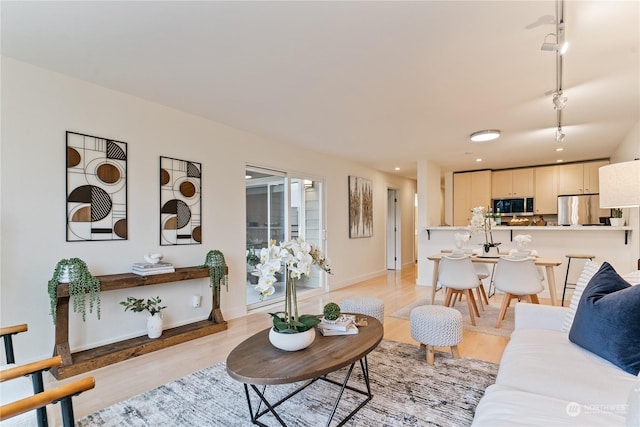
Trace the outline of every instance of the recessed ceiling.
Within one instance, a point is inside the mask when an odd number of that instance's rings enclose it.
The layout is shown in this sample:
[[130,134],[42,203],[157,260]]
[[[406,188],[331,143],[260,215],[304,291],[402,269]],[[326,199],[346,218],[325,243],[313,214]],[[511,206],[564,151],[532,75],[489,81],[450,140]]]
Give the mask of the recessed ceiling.
[[[570,49],[565,56],[563,89],[568,101],[563,111],[564,151],[556,152],[556,117],[550,93],[555,87],[555,54],[539,49],[547,34],[554,31],[555,1],[293,2],[208,2],[204,1],[146,2],[1,2],[1,48],[4,55],[265,136],[356,161],[381,170],[415,178],[417,158],[440,164],[445,171],[478,169],[477,158],[482,158],[482,168],[500,168],[608,157],[640,119],[639,1],[567,1],[565,19]],[[501,138],[489,144],[471,145],[468,135],[480,129],[501,129]]]

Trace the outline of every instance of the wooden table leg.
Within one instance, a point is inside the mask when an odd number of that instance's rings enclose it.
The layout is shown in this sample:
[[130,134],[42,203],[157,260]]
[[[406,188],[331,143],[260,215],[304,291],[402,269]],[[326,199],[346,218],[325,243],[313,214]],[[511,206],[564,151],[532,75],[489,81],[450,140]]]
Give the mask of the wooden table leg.
[[557,306],[556,285],[554,271],[553,266],[547,266],[545,267],[549,290],[551,301],[551,305],[553,306]]
[[434,264],[432,282],[431,303],[431,305],[434,305],[435,301],[435,296],[437,288],[438,277],[439,273],[439,260],[433,260]]

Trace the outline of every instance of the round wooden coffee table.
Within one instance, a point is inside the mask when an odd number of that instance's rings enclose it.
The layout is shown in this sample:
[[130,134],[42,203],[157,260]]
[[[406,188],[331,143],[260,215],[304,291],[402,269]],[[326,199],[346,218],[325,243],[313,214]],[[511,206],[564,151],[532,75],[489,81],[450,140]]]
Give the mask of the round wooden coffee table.
[[[367,326],[360,326],[358,334],[338,336],[323,336],[318,332],[312,345],[306,349],[294,352],[280,350],[271,345],[268,338],[269,328],[250,337],[237,346],[229,355],[226,362],[228,375],[243,383],[251,417],[252,423],[264,426],[258,419],[270,411],[283,426],[287,426],[274,408],[319,379],[341,387],[326,426],[331,423],[343,393],[346,388],[366,396],[365,400],[341,421],[338,425],[342,425],[349,419],[372,398],[369,382],[369,372],[366,356],[379,344],[383,337],[383,326],[376,318],[358,314],[356,318],[366,320]],[[264,396],[265,387],[269,385],[287,384],[300,381],[307,381],[301,387],[278,402],[269,402]],[[361,365],[366,391],[346,385],[357,362]],[[324,376],[347,366],[350,366],[343,382],[332,381]],[[267,408],[260,410],[260,404],[254,412],[250,398],[250,388]],[[261,391],[257,385],[264,386]]]

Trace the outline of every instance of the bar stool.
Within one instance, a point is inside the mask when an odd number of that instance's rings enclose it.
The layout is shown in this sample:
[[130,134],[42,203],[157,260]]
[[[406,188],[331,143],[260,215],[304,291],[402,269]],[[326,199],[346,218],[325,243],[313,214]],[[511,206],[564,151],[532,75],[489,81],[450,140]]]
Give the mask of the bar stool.
[[571,262],[572,259],[581,259],[585,260],[587,259],[592,261],[596,256],[589,254],[566,254],[567,259],[568,257],[567,269],[565,278],[561,305],[564,305],[565,294],[567,289],[575,289],[576,285],[575,283],[568,283],[568,279]]

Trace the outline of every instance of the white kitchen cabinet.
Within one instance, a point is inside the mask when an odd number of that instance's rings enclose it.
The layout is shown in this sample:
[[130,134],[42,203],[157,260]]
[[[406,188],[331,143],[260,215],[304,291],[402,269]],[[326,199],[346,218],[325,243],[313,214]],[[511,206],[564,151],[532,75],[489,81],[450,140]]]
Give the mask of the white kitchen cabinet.
[[464,172],[454,174],[453,199],[454,225],[459,226],[464,226],[468,225],[471,217],[471,208],[478,206],[488,207],[491,202],[491,179],[492,181],[491,171],[485,169],[484,171]]
[[516,169],[501,170],[492,172],[492,198],[530,197],[534,195],[534,168],[522,168]]

